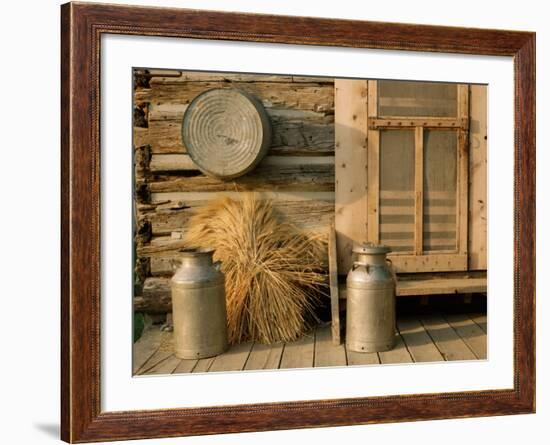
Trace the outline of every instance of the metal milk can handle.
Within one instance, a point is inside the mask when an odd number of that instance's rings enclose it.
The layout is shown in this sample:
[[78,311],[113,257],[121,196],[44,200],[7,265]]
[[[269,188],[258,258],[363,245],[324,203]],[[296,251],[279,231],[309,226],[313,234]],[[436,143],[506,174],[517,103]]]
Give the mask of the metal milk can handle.
[[387,262],[395,284],[397,285],[397,277],[395,269],[393,266],[393,263],[391,259],[387,258],[386,257],[386,262]]
[[219,261],[215,261],[213,264],[214,269],[218,271],[218,272],[221,271],[222,262],[218,260]]
[[361,266],[364,266],[366,270],[367,273],[369,273],[369,264],[367,263],[363,263],[358,261],[354,261],[352,267],[352,271],[353,271],[357,268]]

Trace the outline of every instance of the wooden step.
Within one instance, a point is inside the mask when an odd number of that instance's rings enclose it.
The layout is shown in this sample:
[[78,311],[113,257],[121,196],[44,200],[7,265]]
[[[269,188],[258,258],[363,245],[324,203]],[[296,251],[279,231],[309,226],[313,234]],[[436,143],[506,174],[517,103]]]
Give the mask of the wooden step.
[[[419,280],[398,280],[396,292],[396,296],[414,296],[444,294],[471,293],[481,293],[487,291],[487,281],[486,277],[476,277],[474,278],[446,278]],[[339,288],[339,293],[340,299],[346,299],[346,288],[345,283],[340,283]]]

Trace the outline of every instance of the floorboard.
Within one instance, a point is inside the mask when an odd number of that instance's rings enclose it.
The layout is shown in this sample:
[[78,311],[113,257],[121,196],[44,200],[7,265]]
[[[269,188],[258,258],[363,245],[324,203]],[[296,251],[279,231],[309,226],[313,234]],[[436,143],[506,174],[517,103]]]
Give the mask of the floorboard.
[[314,333],[312,332],[306,334],[300,339],[294,342],[285,344],[280,366],[281,369],[292,368],[304,368],[313,367],[314,353]]
[[377,352],[372,352],[374,353],[357,352],[346,349],[347,361],[349,366],[361,365],[365,365],[380,364],[380,360]]
[[476,313],[474,314],[469,314],[470,318],[482,329],[484,333],[487,333],[487,314]]
[[174,374],[185,373],[190,373],[193,371],[197,364],[199,360],[195,359],[181,359],[179,363],[176,367],[173,372]]
[[233,346],[226,352],[220,355],[216,356],[208,372],[225,371],[238,371],[243,370],[253,345],[252,341],[251,342],[241,343]]
[[139,341],[134,344],[134,373],[142,375],[219,372],[246,370],[284,369],[338,366],[351,366],[441,361],[486,359],[487,355],[486,333],[487,325],[487,318],[485,314],[430,314],[419,316],[398,317],[397,324],[396,344],[392,350],[375,353],[361,353],[347,350],[345,343],[334,345],[331,336],[331,328],[329,324],[321,325],[295,342],[268,345],[250,342],[234,345],[226,352],[216,357],[194,360],[179,360],[173,353],[173,333],[163,332],[154,327],[147,330]]
[[283,351],[284,345],[283,343],[277,343],[273,345],[268,345],[259,343],[255,343],[252,348],[244,369],[249,370],[278,369],[279,367]]
[[133,375],[138,374],[141,369],[146,365],[149,360],[155,353],[159,349],[162,337],[162,332],[157,327],[151,327],[143,332],[142,335],[138,341],[133,344]]
[[379,358],[381,364],[410,363],[414,362],[400,334],[396,334],[396,342],[394,348],[388,351],[383,351],[378,353]]
[[346,352],[344,344],[334,345],[332,341],[332,336],[330,324],[318,326],[315,333],[315,336],[314,367],[341,366],[347,366]]
[[474,354],[462,339],[441,315],[432,315],[421,318],[421,322],[445,360],[449,361],[458,360],[474,360],[477,358]]
[[444,359],[419,320],[415,318],[410,317],[398,320],[397,326],[408,350],[415,362],[424,362],[443,361]]
[[456,314],[446,315],[446,320],[469,347],[478,359],[487,359],[487,345],[486,334],[468,315]]
[[181,361],[181,359],[177,358],[172,352],[163,360],[159,362],[145,373],[151,375],[172,374],[175,370]]
[[215,358],[211,357],[212,358],[206,358],[197,360],[196,363],[191,372],[194,373],[204,373],[209,371],[213,363]]

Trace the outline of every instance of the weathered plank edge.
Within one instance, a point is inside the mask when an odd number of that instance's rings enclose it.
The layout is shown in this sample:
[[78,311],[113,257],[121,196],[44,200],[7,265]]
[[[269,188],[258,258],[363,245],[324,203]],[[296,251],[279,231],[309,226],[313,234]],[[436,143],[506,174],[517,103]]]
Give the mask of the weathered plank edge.
[[329,280],[331,304],[331,326],[332,340],[335,345],[339,345],[341,342],[341,332],[339,308],[338,270],[337,269],[337,255],[336,234],[333,220],[330,225],[328,243]]

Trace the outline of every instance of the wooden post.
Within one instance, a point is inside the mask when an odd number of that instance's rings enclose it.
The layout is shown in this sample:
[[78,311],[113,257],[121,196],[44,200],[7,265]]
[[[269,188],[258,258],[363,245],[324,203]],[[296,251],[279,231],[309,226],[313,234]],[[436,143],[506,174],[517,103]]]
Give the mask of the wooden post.
[[468,223],[469,227],[468,254],[469,261],[468,268],[472,270],[485,270],[487,266],[487,85],[470,85],[470,104],[469,147],[469,182],[470,186],[469,201],[469,214]]
[[340,336],[341,332],[339,312],[339,296],[338,281],[337,258],[337,254],[336,235],[334,221],[330,225],[328,244],[329,281],[330,288],[331,308],[331,331],[333,344],[338,345],[341,343]]
[[[468,169],[469,165],[468,146],[468,129],[461,128],[458,132],[458,147],[457,170],[458,177],[457,198],[458,213],[457,216],[457,246],[459,254],[467,254],[468,248]],[[469,110],[469,85],[458,85],[458,114],[460,119],[464,122],[468,122]]]
[[[368,138],[367,176],[368,180],[367,191],[367,233],[368,242],[379,243],[379,209],[380,169],[380,131],[368,129]],[[372,119],[378,116],[378,88],[377,81],[368,81],[368,117]]]
[[338,270],[344,274],[351,268],[353,243],[367,242],[367,80],[335,79],[335,223],[338,265]]
[[423,250],[423,209],[424,205],[423,200],[423,181],[424,177],[423,168],[423,153],[424,149],[423,144],[423,140],[424,136],[423,127],[416,127],[415,130],[415,204],[414,231],[415,255],[421,255]]

